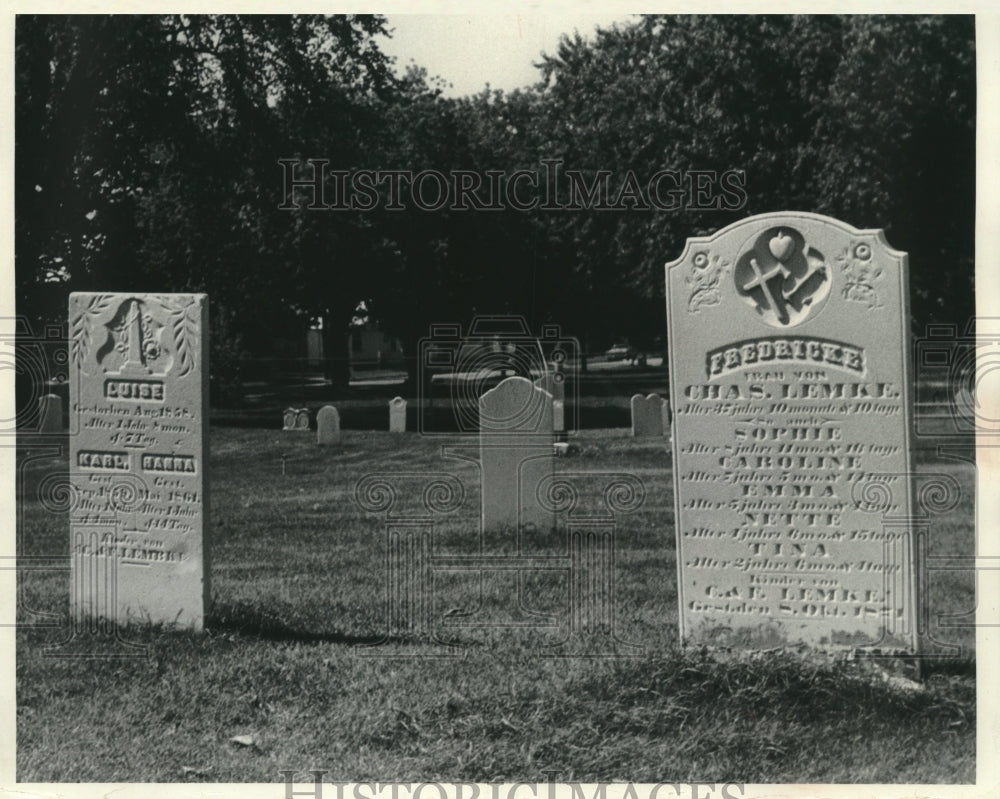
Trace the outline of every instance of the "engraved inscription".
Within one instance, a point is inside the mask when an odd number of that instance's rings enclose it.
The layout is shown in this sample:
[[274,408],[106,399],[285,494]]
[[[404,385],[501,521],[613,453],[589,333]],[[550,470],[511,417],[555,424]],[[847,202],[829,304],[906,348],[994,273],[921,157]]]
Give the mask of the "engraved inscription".
[[107,452],[79,451],[76,462],[79,468],[86,470],[117,471],[130,471],[130,459],[128,453],[120,452]]
[[789,338],[776,338],[772,337],[741,342],[709,352],[707,356],[707,369],[709,377],[723,376],[740,369],[765,364],[792,364],[799,365],[810,362],[841,367],[848,371],[864,375],[865,361],[864,351],[844,343],[807,337]]
[[106,380],[104,396],[111,400],[123,400],[154,401],[161,402],[165,399],[163,382],[157,381],[116,380]]
[[142,467],[144,471],[151,472],[185,473],[192,474],[196,473],[195,457],[190,456],[179,456],[148,454],[142,454]]

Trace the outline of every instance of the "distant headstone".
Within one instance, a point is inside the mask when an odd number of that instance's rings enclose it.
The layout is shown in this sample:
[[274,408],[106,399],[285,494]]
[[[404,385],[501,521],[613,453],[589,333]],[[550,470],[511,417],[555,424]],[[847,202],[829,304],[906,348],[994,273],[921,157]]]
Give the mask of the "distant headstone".
[[480,426],[480,453],[482,473],[482,513],[484,530],[532,525],[539,530],[550,530],[554,524],[554,514],[539,502],[537,494],[538,486],[553,474],[553,445],[552,398],[549,393],[535,386],[526,378],[515,376],[506,379],[479,398]]
[[389,428],[390,432],[399,433],[406,431],[406,417],[407,403],[405,399],[398,396],[389,401]]
[[62,399],[59,395],[53,394],[46,394],[39,398],[39,432],[44,433],[59,433],[63,431],[62,420],[63,406]]
[[208,300],[205,294],[72,293],[69,300],[71,429],[79,431],[70,438],[70,477],[74,502],[70,508],[71,608],[75,619],[104,618],[121,623],[144,621],[200,630],[210,595],[206,522],[209,517],[208,472]]
[[310,411],[306,408],[287,408],[283,413],[283,430],[288,431],[308,431],[310,428]]
[[885,651],[913,652],[916,647],[911,495],[907,255],[889,248],[880,230],[857,230],[837,220],[808,213],[778,213],[746,218],[708,237],[689,239],[682,257],[666,266],[670,386],[674,418],[673,447],[681,636],[685,642],[753,648],[805,644],[831,649],[873,646]]
[[560,371],[551,371],[544,374],[534,381],[534,385],[549,393],[553,399],[553,428],[557,433],[565,430],[565,416],[564,412],[565,390],[565,375]]
[[556,432],[561,432],[565,430],[565,422],[564,401],[553,399],[552,407],[553,409],[553,430]]
[[663,437],[669,430],[668,402],[656,394],[652,393],[644,397],[639,394],[633,395],[630,402],[632,421],[632,436],[636,438],[651,437]]
[[330,445],[340,443],[340,419],[338,410],[333,406],[327,405],[320,409],[317,415],[317,443],[320,445]]

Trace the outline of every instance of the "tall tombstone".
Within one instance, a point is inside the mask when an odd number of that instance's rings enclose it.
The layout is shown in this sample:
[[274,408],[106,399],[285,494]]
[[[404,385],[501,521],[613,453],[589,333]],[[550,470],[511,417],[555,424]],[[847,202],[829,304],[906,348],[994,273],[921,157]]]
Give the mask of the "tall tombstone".
[[771,213],[742,220],[708,237],[689,239],[681,258],[666,265],[667,299],[681,636],[684,642],[756,647],[805,644],[824,649],[877,647],[885,651],[915,652],[914,546],[906,520],[911,510],[908,276],[906,254],[890,248],[880,230],[858,230],[842,222],[812,213]]
[[550,530],[554,524],[554,513],[539,502],[537,491],[542,481],[552,476],[554,469],[552,409],[552,396],[523,377],[515,376],[506,379],[479,398],[483,531],[491,531],[502,527],[516,529],[530,525],[541,531]]
[[40,416],[39,429],[39,433],[59,433],[63,431],[62,420],[63,406],[62,399],[59,395],[53,394],[46,394],[39,398],[39,418]]
[[340,422],[339,411],[333,406],[327,405],[320,409],[317,415],[317,443],[320,445],[330,445],[340,443]]
[[401,433],[406,431],[406,420],[407,404],[406,400],[398,396],[389,401],[389,431],[395,433]]
[[640,394],[633,395],[630,401],[632,421],[632,436],[636,438],[653,437],[663,437],[669,430],[668,403],[661,397],[654,392],[644,397]]
[[148,622],[201,630],[210,595],[208,553],[208,297],[202,294],[71,293],[69,301],[70,343],[70,411],[76,433],[70,437],[70,476],[74,499],[70,512],[71,610],[76,619],[101,617],[121,623]]

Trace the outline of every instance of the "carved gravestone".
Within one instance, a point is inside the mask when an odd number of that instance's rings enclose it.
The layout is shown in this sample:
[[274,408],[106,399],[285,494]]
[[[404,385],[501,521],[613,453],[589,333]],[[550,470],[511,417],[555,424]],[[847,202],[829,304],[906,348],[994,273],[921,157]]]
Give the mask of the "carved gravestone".
[[389,428],[390,432],[399,433],[406,431],[406,419],[407,401],[398,396],[389,401]]
[[482,514],[484,531],[530,525],[539,530],[550,530],[554,523],[554,513],[542,505],[538,498],[538,486],[553,474],[553,447],[552,398],[549,393],[535,386],[526,378],[515,376],[506,379],[479,398],[480,426],[480,458],[482,473]]
[[338,410],[333,406],[327,405],[320,409],[317,415],[317,443],[320,445],[330,445],[340,443],[340,419]]
[[70,476],[74,501],[70,510],[71,608],[76,619],[101,617],[122,623],[144,621],[201,630],[209,595],[207,520],[209,516],[208,469],[208,301],[205,294],[142,294],[72,293],[69,300],[70,344],[70,411],[75,435],[70,437]]
[[62,410],[63,406],[62,399],[59,395],[53,394],[46,394],[39,398],[39,432],[44,433],[57,433],[62,432]]
[[685,642],[760,648],[803,643],[829,649],[875,646],[887,651],[911,652],[915,650],[913,544],[906,520],[911,513],[910,418],[908,364],[907,256],[889,247],[880,230],[856,230],[834,219],[806,213],[775,213],[742,220],[709,237],[690,239],[681,257],[666,266],[669,344],[681,636]]
[[283,413],[283,431],[309,431],[310,427],[310,414],[308,408],[293,408],[289,407]]
[[639,394],[633,395],[630,402],[632,421],[632,436],[636,438],[651,437],[663,437],[669,430],[668,403],[656,393],[644,397]]

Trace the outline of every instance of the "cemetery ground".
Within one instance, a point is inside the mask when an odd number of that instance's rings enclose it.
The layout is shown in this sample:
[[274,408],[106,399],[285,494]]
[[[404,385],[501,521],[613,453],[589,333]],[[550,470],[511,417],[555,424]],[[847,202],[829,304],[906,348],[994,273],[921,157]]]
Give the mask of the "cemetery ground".
[[[282,782],[281,770],[329,770],[324,781],[546,781],[553,771],[557,781],[728,781],[803,783],[971,782],[975,780],[976,702],[974,628],[933,628],[937,640],[962,647],[957,656],[927,662],[923,690],[909,690],[853,668],[775,651],[717,659],[700,651],[679,649],[671,462],[668,439],[632,441],[626,429],[587,430],[575,436],[569,455],[556,460],[557,472],[623,472],[637,476],[646,488],[643,506],[618,520],[614,593],[617,638],[640,648],[624,657],[548,657],[560,634],[516,629],[455,627],[450,651],[421,635],[377,643],[386,628],[385,517],[362,510],[354,499],[355,482],[370,472],[453,473],[467,486],[464,504],[435,529],[435,541],[461,552],[478,530],[479,490],[474,466],[440,457],[445,439],[345,429],[340,446],[317,447],[314,434],[213,426],[210,439],[212,609],[203,635],[146,628],[124,630],[125,641],[145,648],[145,657],[102,659],[92,655],[122,650],[86,636],[66,644],[67,625],[17,631],[17,761],[19,782]],[[29,436],[19,441],[23,530],[20,557],[68,557],[68,515],[43,495],[46,476],[67,471],[66,456],[47,455]],[[972,555],[975,467],[925,448],[914,454],[917,473],[947,471],[962,487],[961,504],[931,527],[931,554]],[[67,617],[69,572],[22,571],[20,621]],[[931,616],[969,613],[975,606],[974,574],[943,571],[929,580]],[[458,576],[435,583],[433,603],[437,620],[470,604],[469,581]],[[543,576],[526,578],[526,595],[558,616],[560,591]],[[512,583],[502,576],[485,581],[482,613],[499,612]],[[565,551],[564,536],[535,544]]]

